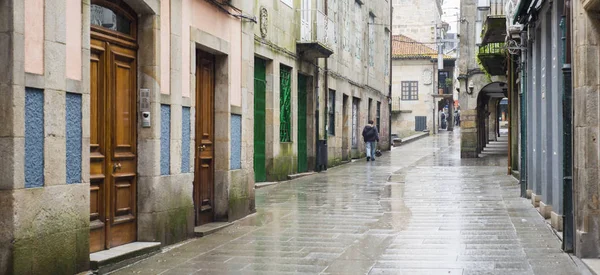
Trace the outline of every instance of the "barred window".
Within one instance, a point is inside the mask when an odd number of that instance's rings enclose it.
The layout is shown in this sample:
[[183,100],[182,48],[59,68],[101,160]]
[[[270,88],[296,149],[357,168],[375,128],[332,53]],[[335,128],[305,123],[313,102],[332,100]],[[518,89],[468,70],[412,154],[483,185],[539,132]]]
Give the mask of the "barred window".
[[291,68],[286,67],[282,66],[280,70],[280,142],[284,143],[292,141],[291,134],[292,136],[291,105]]
[[418,81],[402,81],[401,84],[401,99],[404,100],[418,100]]

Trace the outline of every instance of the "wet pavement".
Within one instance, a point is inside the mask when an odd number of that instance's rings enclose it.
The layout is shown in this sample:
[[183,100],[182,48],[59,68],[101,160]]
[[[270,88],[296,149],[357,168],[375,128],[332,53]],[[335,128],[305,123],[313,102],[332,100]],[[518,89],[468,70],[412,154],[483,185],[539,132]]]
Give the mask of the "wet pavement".
[[491,143],[480,159],[460,160],[460,133],[456,131],[426,138],[395,149],[373,162],[359,161],[339,167],[315,175],[257,190],[256,195],[257,213],[217,233],[172,247],[155,256],[116,272],[116,274],[377,274],[579,274],[579,270],[567,254],[561,252],[559,240],[528,201],[520,198],[517,181],[507,175],[506,142]]

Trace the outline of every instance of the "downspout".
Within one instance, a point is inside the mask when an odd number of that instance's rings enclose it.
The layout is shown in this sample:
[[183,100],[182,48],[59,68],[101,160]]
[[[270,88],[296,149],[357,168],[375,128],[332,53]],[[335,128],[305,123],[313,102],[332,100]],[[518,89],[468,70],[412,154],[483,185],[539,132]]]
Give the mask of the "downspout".
[[325,110],[324,115],[324,119],[325,123],[324,128],[324,138],[326,150],[325,163],[323,169],[326,170],[328,169],[328,148],[329,144],[327,142],[329,135],[328,127],[329,125],[329,109],[328,111],[329,96],[328,75],[329,77],[328,68],[328,59],[327,57],[324,61],[325,63],[324,68],[325,66],[324,77],[324,98],[325,96],[324,105]]
[[392,100],[393,102],[392,95],[392,87],[393,62],[392,56],[393,46],[393,31],[392,33],[393,27],[392,21],[393,15],[393,10],[392,3],[390,0],[390,21],[389,25],[390,27],[389,36],[390,34],[389,41],[390,42],[389,49],[389,57],[387,55],[386,58],[389,58],[389,81],[388,102],[388,116],[389,116],[388,140],[389,144],[388,148],[391,152],[392,146]]
[[[512,116],[510,115],[512,110],[512,103],[513,81],[513,63],[510,56],[510,53],[507,52],[506,61],[509,67],[508,72],[508,91],[507,95],[508,99],[508,106],[507,110],[508,122],[508,142],[509,146],[508,151],[508,165],[507,174],[510,175],[512,174],[512,131],[511,124]],[[498,135],[499,137],[499,130]]]
[[320,167],[319,163],[320,161],[319,134],[319,110],[320,106],[319,101],[319,74],[318,59],[315,59],[315,89],[314,93],[315,109],[315,151],[316,149],[315,156],[315,170],[316,172],[320,172]]
[[563,172],[564,176],[563,181],[563,198],[564,208],[563,227],[565,236],[563,241],[562,248],[565,252],[570,252],[574,251],[575,242],[574,239],[574,224],[573,201],[573,127],[572,82],[571,53],[571,11],[570,0],[565,0],[565,6],[561,21],[563,48],[563,103],[563,130],[564,134],[563,141]]
[[527,107],[527,49],[527,35],[526,31],[521,33],[521,91],[520,93],[521,109],[521,165],[520,169],[521,197],[526,198],[527,196],[527,116],[528,112]]
[[435,121],[436,121],[441,118],[438,114],[438,104],[436,96],[437,87],[436,86],[436,78],[437,72],[436,74],[437,63],[433,61],[433,59],[430,61],[433,63],[432,78],[432,89],[433,87],[432,95],[434,118],[434,124],[433,122],[434,128],[434,135],[436,135],[439,133],[439,129],[441,125],[441,121],[438,122],[438,127],[436,127],[436,125]]

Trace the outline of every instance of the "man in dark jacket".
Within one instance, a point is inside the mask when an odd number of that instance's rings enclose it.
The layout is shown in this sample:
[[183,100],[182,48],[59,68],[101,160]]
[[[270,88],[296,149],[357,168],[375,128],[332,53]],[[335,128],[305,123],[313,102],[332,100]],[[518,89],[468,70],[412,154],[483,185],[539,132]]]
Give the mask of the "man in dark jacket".
[[368,124],[363,130],[362,135],[366,144],[367,157],[367,161],[375,160],[376,142],[379,142],[379,135],[377,127],[373,126],[374,122],[373,120],[369,120]]

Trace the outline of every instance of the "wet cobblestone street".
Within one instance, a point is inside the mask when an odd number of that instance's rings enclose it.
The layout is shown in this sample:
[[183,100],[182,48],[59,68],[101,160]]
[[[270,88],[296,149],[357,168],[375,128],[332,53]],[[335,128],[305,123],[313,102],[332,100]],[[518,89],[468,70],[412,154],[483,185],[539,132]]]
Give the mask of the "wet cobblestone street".
[[426,138],[398,148],[385,154],[375,162],[358,161],[311,176],[256,190],[256,213],[219,232],[171,247],[143,261],[115,272],[115,274],[411,274],[579,274],[579,270],[567,254],[561,252],[559,240],[528,201],[519,197],[519,188],[515,179],[506,175],[506,145],[502,142],[491,144],[481,159],[460,160],[460,132],[454,132]]

